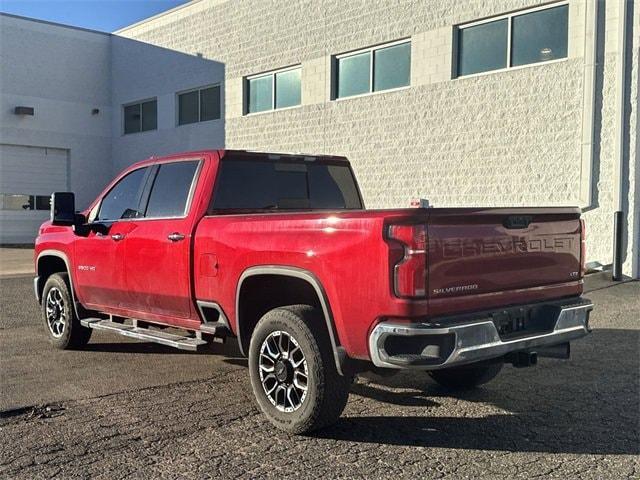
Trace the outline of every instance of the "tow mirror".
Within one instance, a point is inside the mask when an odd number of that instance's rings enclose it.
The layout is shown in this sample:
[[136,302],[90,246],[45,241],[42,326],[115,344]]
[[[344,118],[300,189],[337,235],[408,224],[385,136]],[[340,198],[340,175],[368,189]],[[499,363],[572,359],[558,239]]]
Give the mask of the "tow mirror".
[[51,197],[50,217],[53,225],[70,226],[74,225],[76,222],[75,205],[75,197],[73,192],[54,192]]

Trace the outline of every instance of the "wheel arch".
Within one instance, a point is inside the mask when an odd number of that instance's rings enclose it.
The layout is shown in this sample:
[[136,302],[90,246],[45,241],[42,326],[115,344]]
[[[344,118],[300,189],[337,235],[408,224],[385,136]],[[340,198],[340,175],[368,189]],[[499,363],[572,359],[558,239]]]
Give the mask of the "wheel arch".
[[70,292],[72,297],[75,314],[78,318],[82,318],[79,314],[85,310],[79,304],[76,295],[74,285],[70,264],[68,257],[63,251],[51,249],[46,249],[39,253],[36,260],[36,272],[37,276],[34,280],[34,286],[36,297],[40,304],[42,300],[42,295],[47,278],[53,274],[58,273],[66,273],[68,277],[69,281]]
[[73,291],[73,282],[69,265],[69,261],[67,256],[63,251],[48,249],[40,252],[37,257],[36,262],[36,278],[34,284],[35,291],[38,301],[41,301],[41,298],[45,283],[48,277],[55,273],[67,273],[69,277],[69,281],[71,285],[72,295],[74,295],[74,302],[75,300],[75,295]]
[[[238,281],[236,292],[236,332],[239,348],[242,354],[246,356],[248,352],[248,347],[252,332],[259,319],[255,315],[247,315],[246,310],[243,306],[243,297],[250,282],[258,280],[267,281],[272,277],[280,277],[284,279],[292,280],[299,285],[305,285],[305,291],[292,294],[294,301],[286,304],[300,303],[298,298],[309,298],[312,292],[317,305],[322,312],[330,342],[337,370],[342,376],[343,372],[342,365],[346,356],[340,344],[328,298],[322,284],[312,272],[296,267],[273,265],[251,267],[244,271]],[[270,306],[270,308],[276,308],[283,305]],[[261,311],[258,307],[257,312]]]

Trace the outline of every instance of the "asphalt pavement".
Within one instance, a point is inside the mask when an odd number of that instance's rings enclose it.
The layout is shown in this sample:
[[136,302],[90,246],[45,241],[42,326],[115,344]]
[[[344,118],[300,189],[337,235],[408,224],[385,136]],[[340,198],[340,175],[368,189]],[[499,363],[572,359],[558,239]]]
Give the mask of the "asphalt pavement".
[[573,343],[571,361],[541,359],[537,367],[521,369],[506,366],[497,379],[480,389],[456,395],[437,386],[423,372],[404,373],[388,378],[369,376],[356,380],[344,415],[336,425],[309,436],[292,437],[271,428],[254,405],[245,362],[231,342],[203,353],[185,353],[152,344],[135,342],[113,334],[95,331],[89,346],[81,351],[54,351],[46,339],[29,277],[0,278],[0,478],[233,478],[295,477],[426,478],[640,478],[640,282],[614,284],[595,276],[587,284],[596,307],[592,317],[593,335]]

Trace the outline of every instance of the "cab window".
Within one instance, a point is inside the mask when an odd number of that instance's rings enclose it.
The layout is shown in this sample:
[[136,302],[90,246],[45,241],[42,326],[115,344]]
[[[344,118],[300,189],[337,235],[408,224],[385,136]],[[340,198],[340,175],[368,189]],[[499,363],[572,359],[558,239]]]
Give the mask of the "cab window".
[[168,163],[159,165],[151,191],[145,215],[146,218],[156,218],[179,217],[186,215],[186,211],[190,193],[199,161],[182,161],[180,162]]
[[143,216],[140,210],[140,202],[145,183],[146,175],[148,167],[132,171],[115,184],[113,188],[103,197],[96,220],[99,221],[113,221],[130,218],[136,218]]

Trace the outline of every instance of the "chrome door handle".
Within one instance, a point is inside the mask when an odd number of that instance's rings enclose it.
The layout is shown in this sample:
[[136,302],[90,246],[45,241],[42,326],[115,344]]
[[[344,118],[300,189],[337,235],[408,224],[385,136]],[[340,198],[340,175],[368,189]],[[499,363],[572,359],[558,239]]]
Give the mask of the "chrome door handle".
[[171,241],[174,242],[180,241],[184,239],[185,237],[184,235],[177,232],[176,232],[169,234],[167,238]]
[[125,235],[121,233],[115,233],[117,234],[112,234],[111,237],[114,241],[119,241],[125,238]]

